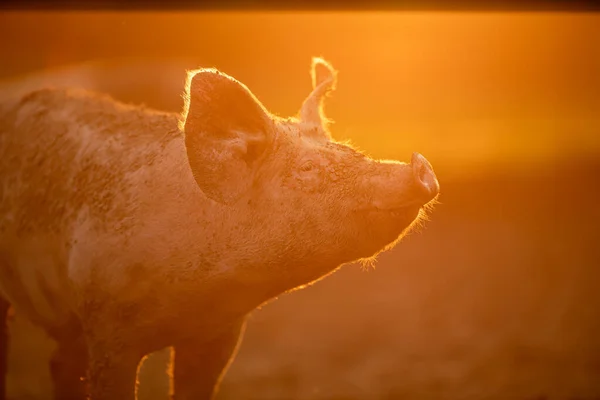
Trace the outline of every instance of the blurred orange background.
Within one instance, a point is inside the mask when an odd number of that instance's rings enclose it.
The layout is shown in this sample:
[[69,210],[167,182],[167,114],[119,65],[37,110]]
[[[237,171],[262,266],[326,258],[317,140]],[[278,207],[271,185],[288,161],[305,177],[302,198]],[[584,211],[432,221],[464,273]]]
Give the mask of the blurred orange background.
[[[253,313],[240,353],[226,378],[219,399],[555,399],[600,399],[600,252],[597,247],[600,222],[600,14],[433,12],[93,12],[6,12],[0,15],[0,76],[11,89],[28,86],[23,82],[52,83],[57,80],[109,92],[122,101],[143,102],[152,107],[180,111],[185,69],[214,66],[244,82],[271,111],[286,116],[295,114],[310,89],[310,57],[323,56],[339,70],[338,88],[325,109],[334,121],[333,137],[351,142],[374,157],[408,160],[412,151],[422,152],[434,166],[442,187],[441,202],[424,228],[408,237],[400,246],[381,256],[374,271],[363,271],[355,264],[304,290],[288,294]],[[15,316],[9,387],[14,399],[48,398],[48,375],[43,361],[52,345],[42,334]],[[164,398],[164,353],[146,363],[140,396],[144,399]]]

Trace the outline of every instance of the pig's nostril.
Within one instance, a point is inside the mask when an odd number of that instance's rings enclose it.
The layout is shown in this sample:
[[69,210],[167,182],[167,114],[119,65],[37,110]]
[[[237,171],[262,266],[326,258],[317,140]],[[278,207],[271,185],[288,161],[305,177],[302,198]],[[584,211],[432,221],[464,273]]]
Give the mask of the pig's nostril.
[[420,188],[426,202],[434,198],[439,193],[439,184],[432,167],[425,157],[418,153],[413,153],[411,160],[413,171],[413,175],[415,182]]

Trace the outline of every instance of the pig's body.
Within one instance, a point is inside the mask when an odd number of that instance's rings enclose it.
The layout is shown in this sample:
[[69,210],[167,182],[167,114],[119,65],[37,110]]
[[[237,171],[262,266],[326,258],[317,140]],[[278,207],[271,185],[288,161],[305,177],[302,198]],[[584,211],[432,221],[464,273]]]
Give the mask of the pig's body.
[[[239,143],[255,143],[257,137],[205,136],[189,132],[213,131],[213,116],[220,117],[218,99],[209,104],[208,117],[194,107],[194,82],[185,122],[176,115],[123,105],[101,95],[67,90],[38,90],[14,101],[5,101],[0,120],[0,292],[8,304],[48,331],[59,343],[51,365],[56,398],[82,398],[86,395],[77,378],[88,372],[92,399],[132,399],[137,365],[144,355],[167,346],[175,346],[175,398],[209,398],[235,349],[248,312],[274,296],[324,276],[343,263],[372,255],[394,241],[415,218],[421,206],[438,193],[436,188],[424,187],[427,193],[408,199],[404,185],[395,192],[408,204],[418,197],[417,205],[393,209],[399,226],[377,229],[377,242],[351,246],[351,237],[373,236],[353,225],[339,231],[350,205],[327,213],[340,221],[319,226],[322,220],[300,211],[304,197],[322,192],[325,184],[348,182],[334,194],[318,194],[317,204],[344,193],[355,198],[352,204],[371,197],[372,193],[351,193],[360,169],[352,164],[362,162],[364,155],[350,154],[308,125],[311,135],[298,133],[299,121],[263,117],[229,81],[224,81],[225,90],[233,90],[224,104],[239,102],[232,112],[236,136],[242,130],[259,131],[276,132],[260,139],[266,144],[256,156],[244,147],[243,155],[252,154],[253,160],[238,159]],[[320,158],[310,157],[325,169],[302,168],[300,174],[293,161],[318,148]],[[398,179],[411,183],[417,168],[398,170]],[[367,183],[375,189],[382,178],[394,173],[391,166]],[[271,167],[259,169],[271,153],[284,155],[269,161]],[[207,75],[212,89],[224,75]],[[321,234],[330,238],[330,243],[323,247]],[[370,173],[376,164],[370,163],[363,172]],[[371,219],[391,218],[377,213]],[[320,180],[324,172],[331,182]]]
[[[224,272],[228,268],[208,263],[206,251],[206,232],[226,232],[227,220],[220,205],[205,198],[196,185],[186,164],[183,136],[177,126],[177,116],[169,114],[123,106],[99,95],[61,90],[41,90],[28,95],[14,108],[1,117],[10,127],[0,135],[0,175],[3,182],[0,207],[0,237],[1,249],[0,291],[17,309],[42,326],[60,328],[72,315],[81,316],[86,312],[85,292],[100,287],[97,294],[139,305],[127,318],[149,320],[161,312],[160,302],[170,289],[170,271],[177,270],[177,280],[183,280],[182,271],[196,271],[198,279],[207,280]],[[211,241],[215,247],[230,242],[230,235]],[[147,128],[138,135],[131,134],[138,129],[140,121],[147,121]],[[154,305],[149,309],[140,306],[145,304]]]
[[[174,319],[183,318],[184,323],[220,325],[231,323],[274,295],[320,277],[325,271],[310,273],[287,282],[272,273],[246,279],[244,272],[235,267],[245,237],[262,235],[253,229],[260,221],[239,219],[245,214],[237,212],[233,221],[228,207],[206,198],[193,179],[186,158],[183,135],[177,126],[178,115],[120,105],[102,95],[62,90],[37,90],[1,118],[14,128],[2,133],[0,145],[0,175],[4,183],[0,211],[1,252],[0,289],[5,297],[30,319],[46,327],[59,328],[73,315],[80,317],[85,314],[86,292],[91,290],[123,305],[124,316],[134,328],[137,321],[150,328],[151,340],[158,340],[156,330]],[[269,238],[264,238],[265,249],[242,248],[246,266],[263,258],[269,250]],[[147,129],[134,136],[141,120],[147,121]],[[195,322],[188,317],[205,309],[206,313]],[[170,344],[164,340],[152,345],[155,350]],[[140,339],[144,332],[135,332]]]

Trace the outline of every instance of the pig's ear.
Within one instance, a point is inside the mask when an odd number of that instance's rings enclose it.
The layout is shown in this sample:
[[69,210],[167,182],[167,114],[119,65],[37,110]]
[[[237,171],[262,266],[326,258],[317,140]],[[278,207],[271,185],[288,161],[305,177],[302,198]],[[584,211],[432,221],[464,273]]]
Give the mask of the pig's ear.
[[247,87],[233,78],[214,69],[203,69],[188,72],[182,124],[188,158],[194,177],[200,188],[209,198],[224,204],[232,204],[250,188],[254,179],[254,170],[268,143],[273,127],[272,120],[269,114]]
[[337,78],[337,73],[331,65],[323,59],[316,57],[312,59],[311,72],[313,90],[309,96],[305,99],[300,111],[300,119],[304,122],[321,125],[328,123],[323,111],[323,100],[328,93],[335,89]]

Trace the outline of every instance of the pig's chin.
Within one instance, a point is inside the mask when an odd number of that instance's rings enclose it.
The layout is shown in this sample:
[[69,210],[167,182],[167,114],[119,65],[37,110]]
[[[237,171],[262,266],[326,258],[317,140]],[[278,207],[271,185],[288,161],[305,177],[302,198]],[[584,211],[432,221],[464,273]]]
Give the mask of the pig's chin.
[[393,208],[379,209],[381,208],[374,208],[369,211],[370,217],[374,220],[392,229],[397,229],[401,232],[407,227],[418,217],[421,207],[414,205],[404,206]]
[[401,207],[382,209],[374,207],[368,210],[363,210],[364,222],[366,229],[363,230],[366,235],[361,249],[364,253],[361,257],[369,257],[398,240],[399,237],[403,236],[414,221],[418,218],[421,207],[414,205]]

